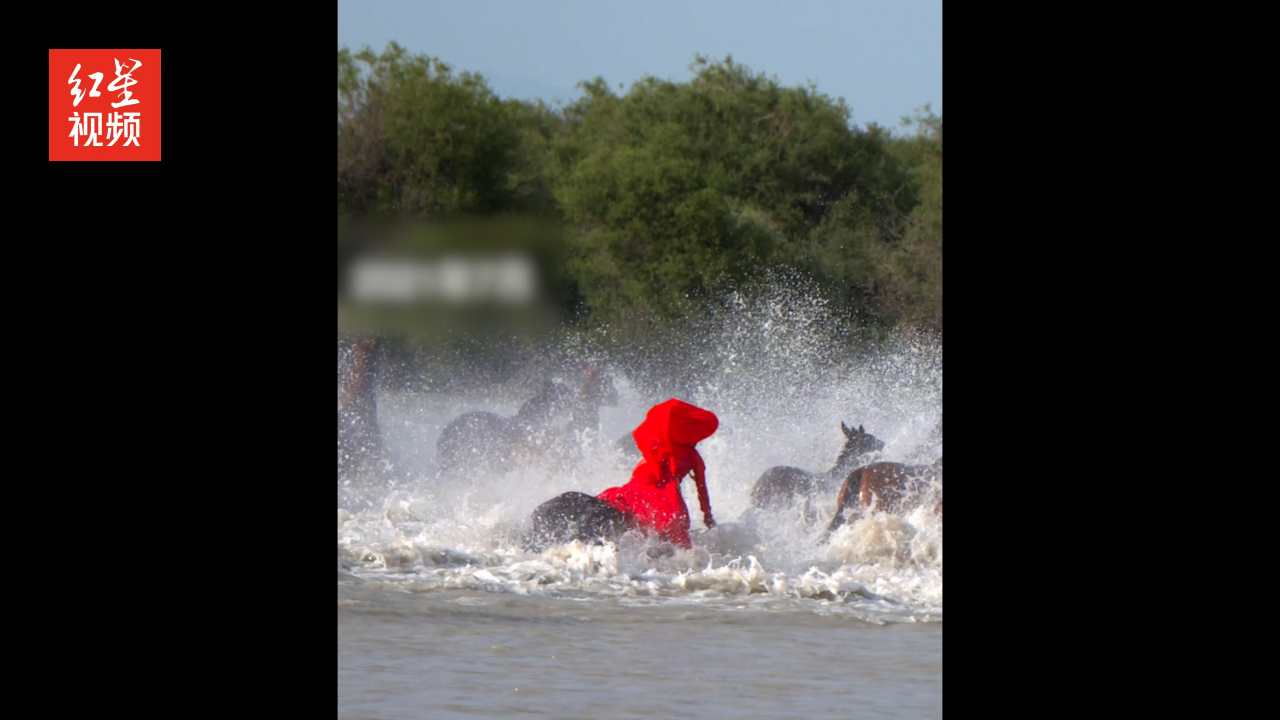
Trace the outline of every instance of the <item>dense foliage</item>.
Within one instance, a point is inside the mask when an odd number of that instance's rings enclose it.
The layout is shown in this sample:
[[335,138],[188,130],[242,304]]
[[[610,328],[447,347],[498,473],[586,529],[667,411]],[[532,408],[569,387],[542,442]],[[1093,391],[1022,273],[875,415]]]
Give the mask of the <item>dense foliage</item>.
[[583,328],[607,326],[632,339],[679,330],[682,318],[781,269],[803,274],[855,325],[942,331],[942,120],[925,110],[912,120],[915,132],[897,136],[878,126],[852,126],[850,108],[810,87],[789,88],[733,62],[697,58],[687,83],[646,78],[619,95],[599,78],[580,84],[584,96],[562,108],[498,98],[479,75],[455,71],[435,58],[412,55],[393,43],[383,52],[338,50],[338,206],[340,219],[419,218],[531,215],[554,220],[565,231],[561,262],[568,288],[558,296]]

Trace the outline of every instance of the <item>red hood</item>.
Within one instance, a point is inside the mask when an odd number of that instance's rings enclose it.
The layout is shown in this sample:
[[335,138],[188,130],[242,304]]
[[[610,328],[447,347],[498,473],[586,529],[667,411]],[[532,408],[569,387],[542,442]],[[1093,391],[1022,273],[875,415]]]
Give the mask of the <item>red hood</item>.
[[718,418],[711,412],[673,398],[652,408],[644,421],[633,433],[633,437],[646,461],[658,467],[664,455],[673,459],[671,471],[676,472],[676,465],[684,466],[686,472],[693,466],[693,457],[700,457],[693,446],[714,433],[718,427]]

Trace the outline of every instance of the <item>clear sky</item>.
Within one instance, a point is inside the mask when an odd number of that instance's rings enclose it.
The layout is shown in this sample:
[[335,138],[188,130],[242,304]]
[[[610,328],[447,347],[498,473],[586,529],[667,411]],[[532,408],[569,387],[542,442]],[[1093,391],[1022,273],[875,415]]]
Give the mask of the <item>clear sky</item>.
[[687,80],[695,52],[720,60],[726,55],[756,71],[774,75],[787,87],[814,81],[820,92],[846,99],[856,124],[875,123],[897,129],[900,117],[929,102],[937,115],[942,113],[942,0],[340,0],[338,7],[338,47],[383,49],[392,39],[411,52],[434,56],[456,68],[482,74],[500,96],[525,99],[570,100],[580,95],[575,83],[601,75],[612,86],[629,85],[647,74],[675,81]]

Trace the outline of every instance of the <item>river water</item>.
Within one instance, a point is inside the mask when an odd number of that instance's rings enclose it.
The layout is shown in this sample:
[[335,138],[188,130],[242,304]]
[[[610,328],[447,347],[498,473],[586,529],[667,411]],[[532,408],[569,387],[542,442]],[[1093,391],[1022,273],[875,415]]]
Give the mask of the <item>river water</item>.
[[583,597],[530,596],[475,590],[404,592],[356,583],[339,585],[339,718],[464,718],[539,715],[560,718],[668,718],[680,713],[701,717],[770,718],[878,717],[931,718],[941,717],[941,622],[872,624],[833,612],[816,600],[813,608],[773,606],[746,596],[727,599],[694,593],[670,603],[647,603],[644,598],[595,600]]

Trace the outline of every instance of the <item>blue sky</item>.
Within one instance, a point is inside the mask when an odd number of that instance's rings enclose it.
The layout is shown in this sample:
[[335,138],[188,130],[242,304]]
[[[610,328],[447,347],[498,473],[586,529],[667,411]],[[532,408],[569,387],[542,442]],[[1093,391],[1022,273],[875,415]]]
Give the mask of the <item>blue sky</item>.
[[792,86],[814,81],[821,93],[844,98],[852,109],[854,123],[898,127],[900,117],[929,102],[935,114],[942,112],[942,0],[683,0],[339,0],[338,42],[355,50],[366,44],[379,52],[393,39],[411,52],[435,56],[457,69],[481,73],[499,95],[524,99],[570,100],[580,95],[575,83],[601,75],[615,89],[649,75],[676,81],[687,81],[695,52],[718,60],[730,54],[736,62],[777,77],[782,84]]

